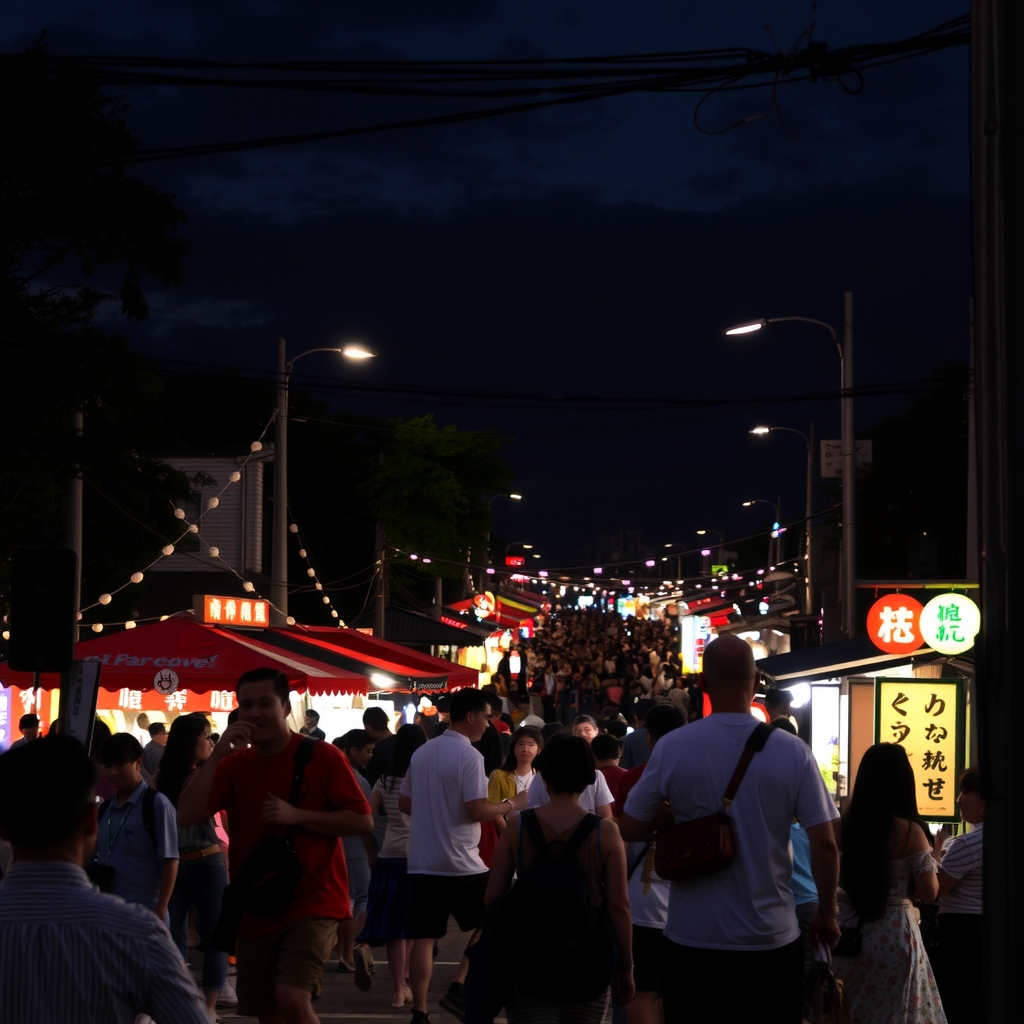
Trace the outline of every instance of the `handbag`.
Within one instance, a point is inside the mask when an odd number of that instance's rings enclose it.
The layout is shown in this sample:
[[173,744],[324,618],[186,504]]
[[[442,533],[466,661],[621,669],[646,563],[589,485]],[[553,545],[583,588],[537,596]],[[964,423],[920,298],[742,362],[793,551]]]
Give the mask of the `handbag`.
[[717,872],[729,866],[735,861],[736,851],[733,823],[726,811],[731,805],[754,754],[762,749],[773,730],[766,723],[759,723],[749,737],[723,797],[723,810],[707,816],[673,825],[657,833],[655,853],[655,870],[661,878],[673,881],[686,880]]
[[812,967],[813,985],[809,1000],[810,1010],[810,1024],[851,1024],[850,1007],[844,993],[843,981],[835,976],[832,960],[832,951],[822,943],[818,943]]
[[[269,835],[254,845],[247,858],[232,879],[241,908],[253,917],[268,918],[281,913],[292,900],[302,875],[302,868],[294,849],[295,826],[291,826],[283,837]],[[316,740],[305,736],[295,751],[293,779],[288,803],[296,807],[299,798],[305,767],[310,762]]]

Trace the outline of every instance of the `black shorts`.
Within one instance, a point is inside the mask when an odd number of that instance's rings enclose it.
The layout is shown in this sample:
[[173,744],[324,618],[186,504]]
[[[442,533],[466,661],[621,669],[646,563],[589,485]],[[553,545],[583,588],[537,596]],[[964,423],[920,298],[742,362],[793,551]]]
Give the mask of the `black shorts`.
[[484,914],[484,895],[490,874],[486,872],[472,875],[448,876],[420,874],[408,874],[411,889],[409,931],[412,938],[427,938],[440,939],[446,935],[449,915],[454,917],[461,931],[471,931],[481,926]]
[[662,929],[634,924],[632,929],[633,943],[634,977],[636,990],[640,992],[658,992],[660,987],[662,948]]

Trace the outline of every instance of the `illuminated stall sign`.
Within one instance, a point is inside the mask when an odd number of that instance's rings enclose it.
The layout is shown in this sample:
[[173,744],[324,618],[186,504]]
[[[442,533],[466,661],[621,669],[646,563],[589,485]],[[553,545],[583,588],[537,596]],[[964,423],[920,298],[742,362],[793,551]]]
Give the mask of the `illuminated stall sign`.
[[879,599],[870,607],[867,618],[867,633],[874,645],[887,653],[894,654],[910,653],[924,644],[920,626],[920,617],[923,610],[922,605],[915,598],[897,593]]
[[702,667],[702,659],[704,650],[711,637],[711,625],[710,618],[706,616],[687,615],[680,618],[680,629],[682,670],[684,674],[691,674],[700,672]]
[[197,612],[201,612],[201,622],[208,624],[265,627],[270,624],[269,602],[265,600],[212,595],[201,595],[195,602]]
[[507,555],[505,558],[505,565],[508,567],[521,567],[525,566],[526,562],[525,556]]
[[877,678],[875,688],[875,742],[897,743],[904,747],[914,772],[918,812],[925,821],[960,821],[956,802],[958,778],[964,767],[964,695],[962,679]]
[[977,604],[967,596],[954,593],[947,593],[932,598],[924,607],[920,616],[920,629],[925,642],[930,648],[944,655],[954,655],[962,653],[972,648],[981,625],[981,614]]

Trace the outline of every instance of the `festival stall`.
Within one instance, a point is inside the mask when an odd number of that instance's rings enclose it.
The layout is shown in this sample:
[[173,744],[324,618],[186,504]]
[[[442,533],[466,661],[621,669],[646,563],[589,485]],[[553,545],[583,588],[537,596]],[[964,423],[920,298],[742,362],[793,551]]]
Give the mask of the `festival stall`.
[[[78,642],[75,649],[75,659],[101,663],[97,714],[114,731],[131,731],[143,741],[149,739],[137,721],[141,712],[152,722],[170,722],[181,713],[202,712],[211,716],[218,729],[224,729],[228,713],[236,707],[235,685],[239,676],[251,669],[269,667],[285,674],[292,688],[294,704],[302,705],[302,692],[312,689],[351,694],[367,693],[366,676],[313,659],[297,659],[268,653],[244,642],[240,634],[196,622],[187,614]],[[59,674],[42,673],[38,690],[34,690],[32,673],[17,672],[0,663],[0,724],[8,733],[0,739],[0,748],[18,737],[10,734],[22,714],[37,713],[44,733],[59,714]],[[301,714],[295,712],[296,725],[301,725]]]

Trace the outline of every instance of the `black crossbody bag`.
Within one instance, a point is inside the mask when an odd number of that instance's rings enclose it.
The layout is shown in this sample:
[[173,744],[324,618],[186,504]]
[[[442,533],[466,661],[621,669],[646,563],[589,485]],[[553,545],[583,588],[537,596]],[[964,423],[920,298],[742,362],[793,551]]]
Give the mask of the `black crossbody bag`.
[[[271,918],[284,911],[293,899],[302,874],[302,868],[294,849],[295,825],[282,836],[268,836],[255,844],[245,862],[235,873],[223,896],[222,910],[211,941],[212,949],[233,953],[242,910],[256,918]],[[317,741],[305,736],[294,754],[294,771],[288,803],[296,807],[299,798],[303,776]]]

